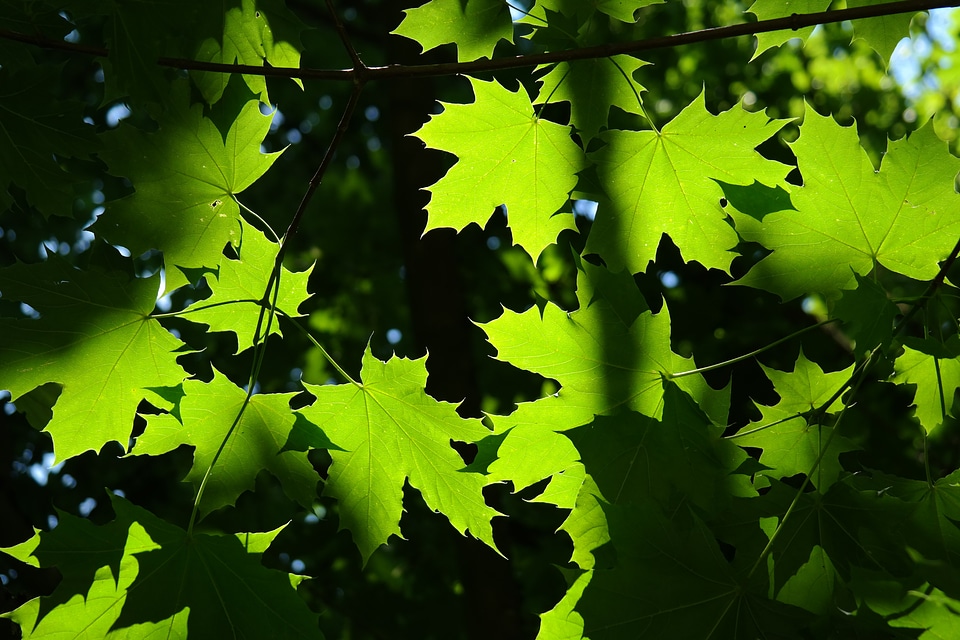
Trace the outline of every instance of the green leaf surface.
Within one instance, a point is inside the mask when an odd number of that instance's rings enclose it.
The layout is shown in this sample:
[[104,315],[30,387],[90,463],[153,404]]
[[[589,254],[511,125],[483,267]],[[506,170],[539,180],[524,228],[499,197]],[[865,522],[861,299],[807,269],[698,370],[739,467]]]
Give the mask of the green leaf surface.
[[767,214],[760,223],[744,215],[737,218],[737,228],[745,239],[760,243],[774,252],[755,266],[738,283],[771,291],[788,300],[806,293],[817,292],[832,295],[855,284],[855,274],[865,275],[878,265],[918,280],[932,280],[939,268],[938,263],[948,255],[960,233],[960,201],[954,189],[954,180],[960,168],[960,159],[952,156],[930,125],[891,143],[877,172],[859,142],[854,126],[840,127],[831,116],[821,116],[808,105],[799,139],[792,144],[805,185],[792,191],[791,198],[796,210]]
[[747,476],[734,474],[747,457],[743,450],[720,437],[722,431],[712,425],[689,398],[676,388],[666,393],[663,421],[659,421],[634,413],[610,417],[598,416],[593,424],[568,432],[581,454],[583,462],[606,502],[619,505],[639,503],[646,500],[655,500],[668,510],[680,499],[695,505],[704,513],[714,513],[723,509],[732,496],[751,496],[755,494]]
[[[33,555],[45,566],[55,565],[66,571],[75,566],[96,567],[87,584],[89,591],[66,590],[63,582],[51,597],[54,601],[69,600],[49,613],[43,610],[45,598],[31,600],[10,615],[23,628],[25,638],[155,638],[221,637],[224,632],[238,638],[322,638],[314,615],[297,594],[286,574],[263,567],[259,560],[261,544],[255,549],[246,549],[237,537],[230,535],[189,534],[121,498],[112,497],[116,519],[103,526],[99,538],[113,541],[117,562],[77,544],[91,526],[79,518],[65,517],[54,531],[36,533],[40,540]],[[71,554],[52,554],[44,550],[71,548]]]
[[[862,38],[878,53],[884,66],[887,66],[893,52],[900,40],[910,35],[910,24],[915,13],[901,13],[891,15],[859,20],[854,23],[854,40]],[[881,4],[884,0],[848,0],[847,6],[851,8]]]
[[[231,241],[236,251],[237,259],[232,259],[222,255],[216,274],[205,276],[213,293],[210,297],[196,302],[188,307],[182,317],[187,320],[208,325],[211,331],[231,331],[238,337],[238,353],[252,347],[259,316],[260,304],[273,271],[279,246],[267,238],[265,234],[240,219],[240,234]],[[294,317],[299,315],[298,308],[310,295],[307,291],[307,284],[312,268],[296,273],[282,268],[276,303],[278,309],[288,316]],[[271,335],[282,335],[277,317],[271,325]]]
[[[212,381],[188,380],[182,384],[184,395],[177,407],[176,414],[147,415],[147,429],[137,440],[133,455],[158,455],[171,451],[184,444],[195,447],[193,464],[185,479],[198,489],[210,469],[199,510],[206,513],[235,502],[242,492],[254,489],[256,476],[265,469],[281,481],[285,494],[304,506],[311,506],[316,498],[316,486],[319,479],[305,452],[284,449],[294,426],[294,415],[288,403],[295,394],[254,394],[234,427],[247,393],[215,370]],[[226,438],[226,444],[212,469],[214,458]]]
[[[809,361],[801,351],[792,372],[784,372],[761,365],[782,401],[772,407],[759,405],[762,418],[743,427],[732,439],[738,446],[762,448],[759,462],[769,468],[759,473],[770,478],[780,478],[809,473],[824,447],[829,446],[811,479],[813,485],[825,492],[839,477],[843,468],[838,457],[841,453],[858,449],[855,444],[843,436],[835,435],[831,438],[834,427],[821,424],[810,424],[802,414],[818,409],[840,389],[851,376],[854,365],[840,371],[826,373],[815,363]],[[833,405],[825,408],[827,413],[836,413],[843,408],[838,399]]]
[[734,575],[730,565],[723,557],[712,533],[699,519],[682,513],[678,517],[690,523],[671,521],[650,502],[628,507],[606,507],[618,563],[611,569],[596,568],[576,608],[584,618],[584,635],[592,640],[623,640],[640,637],[679,638],[753,639],[758,637],[799,638],[799,634],[789,632],[802,624],[804,616],[800,610],[768,600],[744,588]]
[[540,615],[540,628],[536,640],[581,640],[583,629],[583,620],[581,615],[574,609],[590,579],[592,574],[588,572],[578,576],[560,601],[550,610]]
[[535,261],[546,246],[554,243],[562,230],[575,228],[572,213],[557,213],[565,204],[577,181],[576,173],[586,166],[582,151],[570,138],[569,128],[537,117],[526,93],[522,88],[512,93],[496,81],[487,82],[470,78],[476,101],[468,104],[443,103],[444,112],[434,116],[415,134],[430,147],[455,154],[459,159],[441,180],[430,187],[431,200],[427,207],[428,219],[426,230],[442,227],[451,227],[459,231],[472,222],[483,227],[498,206],[505,205],[514,243],[524,248]]
[[720,204],[723,192],[717,180],[728,184],[747,185],[757,181],[771,188],[783,182],[790,167],[763,158],[754,148],[776,133],[787,121],[772,121],[761,112],[751,113],[741,108],[734,108],[715,116],[707,112],[703,93],[660,131],[608,131],[600,135],[606,146],[589,155],[597,165],[597,173],[608,200],[601,202],[585,251],[602,254],[607,265],[613,272],[626,268],[632,273],[644,271],[655,258],[662,234],[667,234],[681,250],[685,260],[728,271],[735,255],[731,250],[738,242],[737,234],[727,221],[726,214]]
[[915,417],[926,432],[930,433],[941,425],[948,415],[954,415],[952,409],[956,391],[960,386],[960,361],[957,357],[960,352],[960,340],[955,335],[945,346],[932,340],[906,339],[903,353],[894,364],[894,375],[891,382],[916,386],[913,403],[916,407]]
[[99,0],[65,0],[59,4],[74,20],[82,22],[88,19],[104,19],[103,35],[109,54],[101,63],[105,70],[105,100],[110,101],[130,96],[134,99],[166,104],[170,80],[174,72],[157,64],[157,60],[164,56],[171,57],[192,58],[206,37],[219,37],[223,32],[223,12],[227,8],[224,3],[198,2],[191,0],[139,0],[135,2],[103,2]]
[[57,98],[54,89],[61,81],[61,68],[50,65],[30,65],[18,71],[10,71],[5,57],[4,68],[0,70],[0,137],[4,151],[0,156],[0,205],[9,205],[12,197],[8,192],[10,185],[24,189],[28,201],[45,215],[72,216],[74,203],[73,178],[63,169],[59,157],[88,158],[99,146],[93,127],[83,123],[83,105],[79,102],[64,101]]
[[[832,0],[757,0],[750,7],[749,12],[754,14],[758,20],[766,20],[786,17],[795,14],[805,14],[826,11]],[[805,42],[815,28],[811,26],[796,30],[784,30],[757,34],[757,48],[754,54],[753,60],[769,49],[777,47],[794,38],[799,38]]]
[[386,362],[376,359],[368,348],[364,355],[361,375],[363,383],[332,386],[304,385],[317,399],[312,405],[297,412],[319,428],[343,450],[330,450],[332,462],[323,495],[336,498],[340,504],[340,527],[350,530],[365,562],[376,549],[392,535],[401,536],[399,524],[402,509],[402,489],[405,481],[418,490],[429,507],[445,515],[460,533],[469,532],[495,549],[490,519],[499,513],[485,504],[481,490],[487,483],[483,475],[468,471],[459,455],[451,446],[451,441],[476,442],[491,434],[477,419],[461,419],[452,404],[435,400],[424,393],[426,378],[425,359],[409,360],[395,357]]
[[880,285],[871,279],[855,274],[857,285],[856,289],[844,291],[834,308],[833,315],[843,320],[843,331],[854,340],[854,352],[859,359],[875,347],[880,346],[884,351],[891,344],[893,337],[892,331],[895,320],[900,312]]
[[935,586],[946,591],[951,597],[960,598],[960,498],[960,471],[956,471],[932,483],[882,474],[874,474],[876,483],[891,495],[907,503],[909,510],[908,516],[900,519],[895,524],[921,575]]
[[175,360],[183,344],[149,316],[155,305],[159,278],[133,279],[123,274],[76,270],[54,254],[44,262],[33,265],[19,264],[0,270],[0,290],[5,300],[19,301],[32,306],[40,315],[39,319],[0,319],[0,378],[14,399],[50,381],[63,387],[46,430],[52,437],[57,460],[67,459],[89,450],[98,451],[106,442],[117,441],[126,448],[139,402],[147,395],[146,387],[177,385],[187,376]]
[[[286,8],[281,0],[242,0],[240,7],[231,7],[225,13],[222,39],[210,38],[202,43],[196,59],[204,61],[226,64],[238,64],[255,66],[267,64],[273,67],[300,68],[299,35],[304,25]],[[193,72],[193,79],[208,103],[213,104],[220,100],[231,75],[211,72]],[[245,74],[243,78],[249,89],[265,103],[269,103],[265,77]]]
[[124,245],[135,257],[150,249],[163,250],[168,290],[184,284],[188,280],[172,268],[215,268],[220,262],[223,248],[228,242],[236,241],[239,233],[239,207],[233,196],[242,192],[267,171],[280,153],[262,154],[260,144],[270,125],[271,118],[260,113],[258,101],[246,102],[224,138],[212,121],[204,116],[201,105],[186,106],[185,95],[176,108],[167,111],[161,119],[159,132],[147,133],[125,125],[106,135],[104,157],[112,173],[130,178],[136,190],[133,195],[110,203],[93,228],[113,243]]
[[405,17],[399,26],[391,33],[404,36],[418,42],[425,52],[443,44],[456,43],[459,61],[468,61],[484,57],[492,58],[494,49],[500,40],[513,41],[513,25],[508,5],[504,0],[429,0],[420,7],[404,10]]
[[632,410],[657,419],[662,415],[664,390],[673,383],[695,398],[715,422],[726,422],[726,393],[712,390],[699,375],[686,376],[670,382],[667,375],[696,368],[693,362],[674,353],[670,350],[669,317],[666,307],[655,316],[639,304],[625,304],[617,299],[635,300],[641,297],[629,274],[619,274],[617,286],[606,284],[598,296],[592,280],[605,278],[603,268],[583,263],[578,277],[580,309],[567,313],[550,302],[541,311],[535,306],[520,314],[507,309],[499,318],[481,326],[498,352],[498,359],[558,381],[562,387],[558,393],[535,402],[522,403],[511,416],[493,418],[498,431],[517,425],[542,425],[557,432],[590,423],[596,415]]
[[633,79],[634,72],[648,63],[626,55],[612,57],[559,63],[540,79],[541,86],[535,103],[569,102],[571,110],[571,123],[586,142],[597,136],[601,128],[605,128],[610,107],[615,106],[629,113],[644,114],[640,94],[646,90]]

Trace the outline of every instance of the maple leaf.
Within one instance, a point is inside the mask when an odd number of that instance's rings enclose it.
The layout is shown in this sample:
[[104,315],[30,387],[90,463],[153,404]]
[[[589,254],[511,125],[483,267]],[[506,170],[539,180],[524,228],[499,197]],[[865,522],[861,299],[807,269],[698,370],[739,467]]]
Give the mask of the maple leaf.
[[[240,219],[240,234],[231,241],[236,250],[237,260],[222,255],[219,266],[215,274],[206,277],[213,294],[209,297],[191,304],[183,313],[183,318],[189,321],[208,325],[212,331],[231,331],[238,337],[238,353],[253,346],[253,339],[258,323],[260,304],[274,268],[279,245],[269,240],[264,234]],[[302,272],[291,272],[283,267],[276,302],[277,309],[291,317],[299,315],[297,309],[310,295],[307,291],[307,284],[312,268]],[[282,335],[278,322],[275,318],[271,325],[271,334]]]
[[[826,373],[815,363],[808,360],[801,350],[792,372],[785,372],[760,365],[767,377],[772,381],[781,401],[775,406],[758,405],[763,418],[747,425],[731,438],[740,446],[761,448],[759,462],[769,468],[758,473],[774,479],[809,473],[829,440],[829,449],[824,453],[811,482],[824,493],[838,479],[843,470],[838,454],[857,449],[856,445],[846,437],[831,434],[835,427],[818,424],[810,424],[802,414],[821,408],[836,392],[842,388],[853,373],[854,364],[841,371]],[[835,410],[825,406],[826,413],[834,413],[843,407],[838,405]]]
[[[910,31],[909,27],[915,13],[903,13],[883,16],[856,21],[854,25],[854,39],[864,39],[870,47],[879,54],[882,64],[886,67],[896,46]],[[847,0],[849,8],[881,4],[884,0]]]
[[138,404],[147,394],[146,387],[175,386],[187,376],[175,360],[183,344],[149,316],[155,304],[159,278],[134,279],[117,272],[106,273],[74,269],[61,258],[51,254],[44,263],[29,265],[19,264],[0,270],[0,288],[4,298],[30,304],[40,315],[39,319],[0,319],[0,378],[14,398],[52,381],[63,388],[45,430],[52,436],[56,459],[64,460],[89,450],[99,451],[106,442],[115,441],[127,446]]
[[757,586],[741,584],[730,564],[721,554],[714,535],[699,518],[681,509],[669,519],[652,503],[646,501],[628,507],[604,506],[618,563],[611,569],[596,568],[576,607],[584,621],[584,635],[594,640],[606,640],[642,637],[663,638],[713,638],[748,639],[771,636],[800,638],[799,634],[783,635],[783,630],[802,627],[808,614],[799,609],[767,599]]
[[558,394],[533,402],[521,403],[515,412],[506,417],[492,416],[498,432],[517,425],[541,425],[557,432],[590,423],[595,415],[631,410],[657,419],[662,415],[664,390],[673,383],[695,398],[715,422],[726,421],[727,393],[712,390],[698,374],[669,380],[673,374],[696,368],[691,360],[670,351],[670,322],[666,306],[657,316],[648,311],[629,273],[616,274],[614,282],[605,282],[604,269],[582,262],[578,276],[579,310],[567,313],[550,302],[541,311],[535,306],[520,314],[507,309],[499,318],[481,326],[498,352],[497,359],[558,381],[562,386]]
[[470,78],[476,100],[468,104],[443,103],[444,112],[431,118],[415,135],[430,147],[455,154],[460,160],[442,178],[428,189],[431,193],[426,230],[442,227],[451,227],[459,231],[474,221],[482,227],[498,206],[505,205],[514,243],[524,248],[535,262],[545,247],[555,242],[561,230],[575,228],[572,214],[558,213],[577,183],[576,173],[586,166],[582,151],[570,138],[569,128],[537,117],[523,87],[512,93],[496,81],[487,82]]
[[6,189],[15,184],[24,190],[28,201],[45,215],[71,216],[73,212],[73,178],[61,167],[57,157],[85,158],[98,149],[99,144],[92,127],[83,122],[82,103],[57,100],[51,89],[60,83],[61,68],[50,65],[32,65],[13,72],[5,65],[0,71],[0,134],[3,138],[5,153],[0,156],[0,201],[4,208],[13,201]]
[[[189,534],[123,499],[111,495],[116,518],[103,527],[94,527],[81,519],[61,512],[59,526],[51,532],[38,531],[29,542],[4,551],[33,566],[56,566],[67,575],[79,567],[85,579],[61,583],[50,597],[31,600],[7,615],[21,626],[27,639],[53,636],[110,638],[151,637],[217,637],[227,631],[238,637],[277,638],[293,637],[320,638],[316,618],[293,588],[289,575],[262,567],[258,558],[282,528],[267,533],[232,535]],[[84,545],[92,529],[100,540],[100,549]],[[103,549],[108,541],[112,547],[106,555]],[[49,612],[52,602],[61,605]]]
[[166,104],[171,71],[155,64],[160,57],[193,57],[199,42],[210,36],[219,37],[223,32],[223,3],[195,2],[191,0],[142,0],[134,3],[120,2],[103,3],[98,0],[64,0],[60,5],[77,23],[92,18],[104,18],[103,36],[108,46],[108,57],[100,61],[104,69],[105,91],[104,100],[109,102],[127,96],[140,100]]
[[960,339],[955,334],[944,345],[931,339],[923,340],[909,338],[905,340],[904,352],[895,361],[892,383],[912,385],[916,388],[914,397],[915,417],[928,434],[941,425],[947,417],[955,415],[952,409],[956,391],[960,386]]
[[405,17],[399,26],[391,33],[407,37],[418,42],[425,52],[444,44],[456,44],[459,61],[468,61],[484,57],[491,58],[495,47],[501,39],[512,43],[513,35],[513,25],[508,4],[502,0],[430,0],[420,7],[404,10]]
[[914,279],[929,280],[939,271],[939,262],[949,254],[960,231],[960,215],[953,181],[960,168],[960,160],[949,154],[946,144],[938,139],[931,126],[925,126],[907,137],[891,142],[877,172],[859,142],[854,126],[842,127],[829,116],[821,116],[808,105],[798,140],[791,144],[804,180],[804,187],[792,190],[791,199],[795,209],[767,214],[760,222],[746,215],[737,216],[737,229],[744,238],[761,244],[774,252],[759,262],[738,283],[771,291],[788,300],[806,293],[817,292],[832,295],[855,284],[855,274],[865,275],[878,264]]
[[286,494],[305,507],[315,502],[318,477],[305,452],[285,450],[294,427],[295,417],[289,406],[290,399],[297,394],[254,394],[246,404],[246,392],[235,385],[215,369],[212,381],[188,380],[182,384],[183,395],[172,414],[147,415],[147,429],[137,440],[132,455],[160,455],[185,444],[195,447],[193,464],[185,479],[198,489],[207,477],[199,511],[206,513],[235,502],[242,492],[254,489],[256,476],[265,469],[280,480]]
[[202,105],[186,106],[185,82],[178,86],[177,107],[169,110],[160,118],[158,132],[147,133],[126,125],[104,135],[106,148],[102,155],[114,174],[126,176],[132,181],[136,190],[131,196],[110,203],[93,228],[113,243],[125,246],[135,257],[150,249],[163,250],[168,290],[187,283],[187,278],[176,269],[214,268],[219,264],[223,247],[239,233],[239,206],[233,197],[254,183],[273,163],[280,153],[261,154],[260,145],[272,118],[261,114],[257,100],[246,101],[224,138],[210,119],[204,117]]
[[892,330],[899,310],[879,285],[871,279],[855,274],[857,289],[845,291],[835,305],[833,315],[844,321],[844,330],[854,341],[854,353],[860,358],[877,346],[887,349],[893,340]]
[[330,450],[332,461],[323,494],[336,498],[340,504],[340,527],[350,530],[365,562],[376,549],[392,535],[401,535],[399,524],[402,508],[402,490],[405,480],[420,492],[429,507],[444,514],[460,533],[468,531],[475,537],[494,548],[491,518],[499,514],[485,504],[482,491],[487,482],[482,474],[466,471],[461,457],[450,445],[451,441],[477,442],[491,433],[477,419],[462,419],[455,411],[455,405],[430,398],[424,391],[426,380],[425,358],[418,360],[395,358],[383,363],[373,356],[368,345],[364,354],[361,374],[363,383],[328,386],[304,385],[318,400],[297,412],[320,429],[343,450]]
[[[300,67],[299,34],[304,25],[278,0],[242,0],[240,7],[230,7],[224,15],[222,42],[210,37],[202,43],[195,58],[199,60],[226,64],[259,65],[267,63],[271,66],[296,68]],[[209,72],[192,72],[194,81],[208,103],[213,104],[221,98],[231,75]],[[265,77],[245,74],[242,78],[251,91],[264,103],[269,103]]]
[[606,145],[589,156],[597,165],[598,178],[607,198],[601,203],[584,251],[601,254],[610,270],[617,271],[625,267],[632,273],[643,271],[655,259],[661,236],[666,233],[681,250],[685,259],[697,261],[706,267],[728,271],[735,254],[731,250],[739,240],[720,204],[723,193],[718,181],[730,184],[745,185],[757,181],[769,187],[782,184],[790,167],[763,158],[754,148],[777,132],[787,121],[771,121],[762,112],[750,113],[741,108],[734,108],[715,116],[707,112],[702,93],[659,132],[611,130],[599,135]]
[[643,114],[640,93],[646,90],[633,80],[633,72],[648,63],[626,55],[559,63],[540,79],[541,86],[536,103],[569,101],[571,108],[571,122],[586,142],[597,135],[602,127],[606,127],[609,108],[615,106],[629,113]]
[[907,515],[895,520],[890,520],[897,530],[922,576],[937,587],[944,590],[952,597],[960,597],[960,528],[957,524],[960,520],[960,469],[934,482],[915,480],[879,473],[873,473],[873,484],[894,497],[906,502]]
[[[830,4],[830,0],[756,0],[751,6],[748,11],[756,16],[758,20],[766,20],[786,17],[795,14],[800,15],[825,11]],[[755,59],[768,49],[777,47],[794,38],[799,38],[805,42],[815,28],[811,26],[795,30],[783,30],[757,34],[757,48],[751,60]]]

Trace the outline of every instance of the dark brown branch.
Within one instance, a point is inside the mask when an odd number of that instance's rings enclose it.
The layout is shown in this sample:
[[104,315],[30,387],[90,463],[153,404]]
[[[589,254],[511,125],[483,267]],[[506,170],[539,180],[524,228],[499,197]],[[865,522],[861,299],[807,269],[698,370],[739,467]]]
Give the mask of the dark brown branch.
[[[438,76],[486,72],[626,54],[783,30],[796,30],[815,25],[959,6],[957,0],[901,0],[894,2],[806,14],[794,14],[787,17],[699,30],[635,41],[608,44],[569,50],[476,61],[422,65],[394,65],[348,69],[322,69],[274,67],[206,62],[176,58],[159,58],[158,65],[180,69],[288,78],[345,81],[353,82],[361,73],[365,80]],[[105,49],[41,38],[0,29],[0,37],[46,48],[103,56],[109,54]]]

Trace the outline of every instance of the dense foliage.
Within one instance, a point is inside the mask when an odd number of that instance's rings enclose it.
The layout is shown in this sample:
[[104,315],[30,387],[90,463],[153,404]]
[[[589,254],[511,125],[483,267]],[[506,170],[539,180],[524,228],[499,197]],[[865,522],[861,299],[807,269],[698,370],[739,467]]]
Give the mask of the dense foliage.
[[[960,59],[949,42],[959,27],[947,13],[935,20],[918,11],[941,3],[852,1],[827,13],[830,0],[729,2],[431,0],[413,9],[373,0],[317,6],[292,0],[116,2],[13,0],[0,8],[0,182],[0,389],[5,389],[0,454],[1,611],[22,637],[592,638],[948,638],[960,635],[960,436],[954,402],[960,382],[960,203],[955,155]],[[905,35],[927,48],[897,62]]]

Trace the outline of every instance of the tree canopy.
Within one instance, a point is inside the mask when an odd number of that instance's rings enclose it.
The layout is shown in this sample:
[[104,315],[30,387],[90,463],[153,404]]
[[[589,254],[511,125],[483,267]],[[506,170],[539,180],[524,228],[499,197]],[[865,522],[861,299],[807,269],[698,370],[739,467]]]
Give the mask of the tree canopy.
[[536,638],[543,640],[646,638],[948,638],[960,634],[960,454],[955,390],[960,386],[960,200],[958,196],[959,18],[947,2],[671,0],[429,0],[418,7],[385,0],[231,0],[225,3],[14,0],[0,7],[0,183],[0,523],[0,628],[18,637]]

